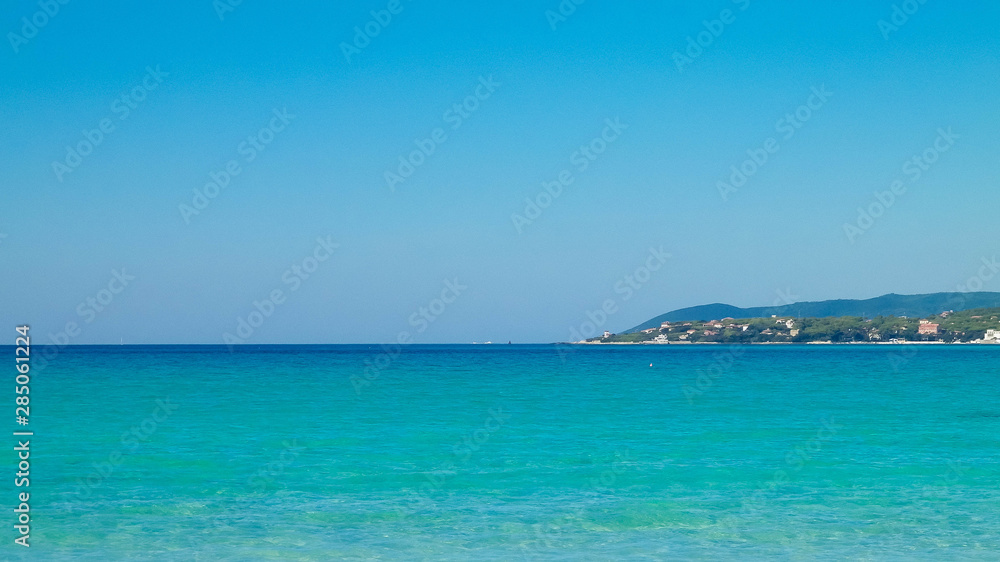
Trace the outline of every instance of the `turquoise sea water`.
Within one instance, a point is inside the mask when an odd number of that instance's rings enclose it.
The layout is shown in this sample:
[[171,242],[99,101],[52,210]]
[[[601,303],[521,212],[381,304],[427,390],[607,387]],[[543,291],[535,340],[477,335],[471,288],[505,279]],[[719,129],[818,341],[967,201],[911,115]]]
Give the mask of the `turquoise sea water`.
[[577,346],[410,346],[397,355],[374,346],[251,347],[230,354],[225,347],[73,347],[64,349],[42,370],[40,358],[32,379],[31,549],[13,545],[15,456],[8,446],[4,492],[9,521],[2,556],[12,559],[303,560],[351,559],[500,560],[533,559],[999,559],[1000,539],[1000,346],[755,346]]

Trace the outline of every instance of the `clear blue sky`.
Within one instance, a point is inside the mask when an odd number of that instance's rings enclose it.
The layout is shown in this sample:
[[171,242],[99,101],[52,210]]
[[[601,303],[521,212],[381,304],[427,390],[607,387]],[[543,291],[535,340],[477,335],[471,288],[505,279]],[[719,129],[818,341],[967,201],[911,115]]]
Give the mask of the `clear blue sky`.
[[[220,18],[211,0],[158,4],[69,2],[27,39],[23,22],[40,10],[36,2],[10,2],[3,8],[0,95],[5,134],[0,137],[0,322],[31,322],[39,344],[74,321],[81,328],[73,343],[217,343],[275,289],[286,298],[247,341],[251,343],[389,342],[406,329],[416,342],[562,341],[608,298],[616,305],[601,329],[622,330],[670,309],[716,301],[745,306],[772,304],[781,289],[800,301],[953,290],[979,271],[982,258],[998,254],[1000,194],[1000,38],[997,3],[927,1],[896,30],[878,26],[893,16],[893,1],[664,3],[586,1],[561,22],[546,15],[559,1],[468,3],[401,0],[402,11],[347,60],[343,49],[388,1],[283,5],[247,0]],[[179,208],[233,159],[240,174],[188,224]],[[717,185],[772,136],[779,146],[744,186],[723,200]],[[843,228],[899,178],[907,190],[853,242]],[[516,229],[512,217],[565,169],[573,180],[535,221]],[[439,127],[446,137],[404,183],[388,188],[385,175]],[[294,292],[282,273],[313,254],[317,237],[328,236],[340,245]],[[60,181],[52,167],[106,118],[114,129]],[[614,289],[660,246],[672,256],[626,299]],[[823,86],[832,94],[788,140],[778,124]],[[600,136],[615,117],[628,126],[581,172],[573,153]],[[949,126],[957,137],[916,180],[903,163],[928,149]],[[468,286],[419,333],[419,311],[441,295],[445,278]],[[445,114],[490,77],[499,85],[453,130],[457,113]],[[676,56],[728,8],[727,21],[679,71]],[[251,162],[244,141],[270,123],[281,128]],[[121,98],[145,82],[151,89],[126,112]],[[106,291],[116,269],[136,279]],[[86,301],[111,298],[99,313]],[[1000,275],[982,289],[1000,290]],[[288,124],[272,118],[287,107]]]

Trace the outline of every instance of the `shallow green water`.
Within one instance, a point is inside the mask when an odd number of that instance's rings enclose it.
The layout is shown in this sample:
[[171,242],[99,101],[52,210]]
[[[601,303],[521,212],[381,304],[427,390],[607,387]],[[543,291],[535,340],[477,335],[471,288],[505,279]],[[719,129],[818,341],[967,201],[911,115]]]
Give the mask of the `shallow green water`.
[[[2,555],[14,559],[520,559],[858,558],[881,559],[999,559],[1000,555],[1000,347],[864,346],[745,347],[577,347],[562,353],[553,346],[411,346],[395,357],[374,346],[256,347],[229,354],[224,347],[113,347],[64,349],[45,366],[39,358],[32,381],[31,550],[13,545],[12,515]],[[13,478],[7,478],[5,503],[13,507]],[[14,476],[14,453],[5,462]]]

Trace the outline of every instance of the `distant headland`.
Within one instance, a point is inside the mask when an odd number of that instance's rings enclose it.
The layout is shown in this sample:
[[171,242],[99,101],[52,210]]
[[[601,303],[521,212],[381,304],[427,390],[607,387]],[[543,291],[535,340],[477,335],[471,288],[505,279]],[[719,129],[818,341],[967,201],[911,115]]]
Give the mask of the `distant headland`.
[[723,304],[712,304],[676,310],[656,317],[620,334],[607,333],[577,343],[683,344],[688,343],[1000,343],[1000,292],[977,292],[972,293],[939,293],[919,295],[903,295],[891,294],[867,300],[835,300],[797,303],[773,307],[740,308]]

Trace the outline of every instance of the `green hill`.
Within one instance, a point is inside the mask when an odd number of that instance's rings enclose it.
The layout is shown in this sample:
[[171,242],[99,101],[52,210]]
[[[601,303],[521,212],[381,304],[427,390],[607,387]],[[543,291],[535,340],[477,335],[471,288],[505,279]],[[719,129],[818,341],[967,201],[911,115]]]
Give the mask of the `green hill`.
[[1000,307],[1000,292],[970,292],[966,293],[937,293],[918,295],[906,295],[890,294],[866,300],[833,300],[796,303],[782,306],[742,308],[724,304],[711,304],[685,308],[662,314],[624,332],[631,333],[650,328],[657,328],[664,322],[719,320],[723,318],[767,318],[773,315],[793,318],[854,317],[871,318],[882,316],[921,318],[931,316],[949,310],[960,311],[978,308],[991,308]]
[[784,317],[730,318],[707,321],[674,321],[668,326],[649,329],[645,331],[588,339],[592,343],[630,343],[643,344],[719,343],[742,344],[765,343],[806,343],[817,342],[840,343],[899,343],[903,342],[972,343],[996,343],[1000,329],[1000,308],[978,308],[955,312],[944,312],[924,318],[916,317],[878,316],[867,318],[856,316],[824,317]]

